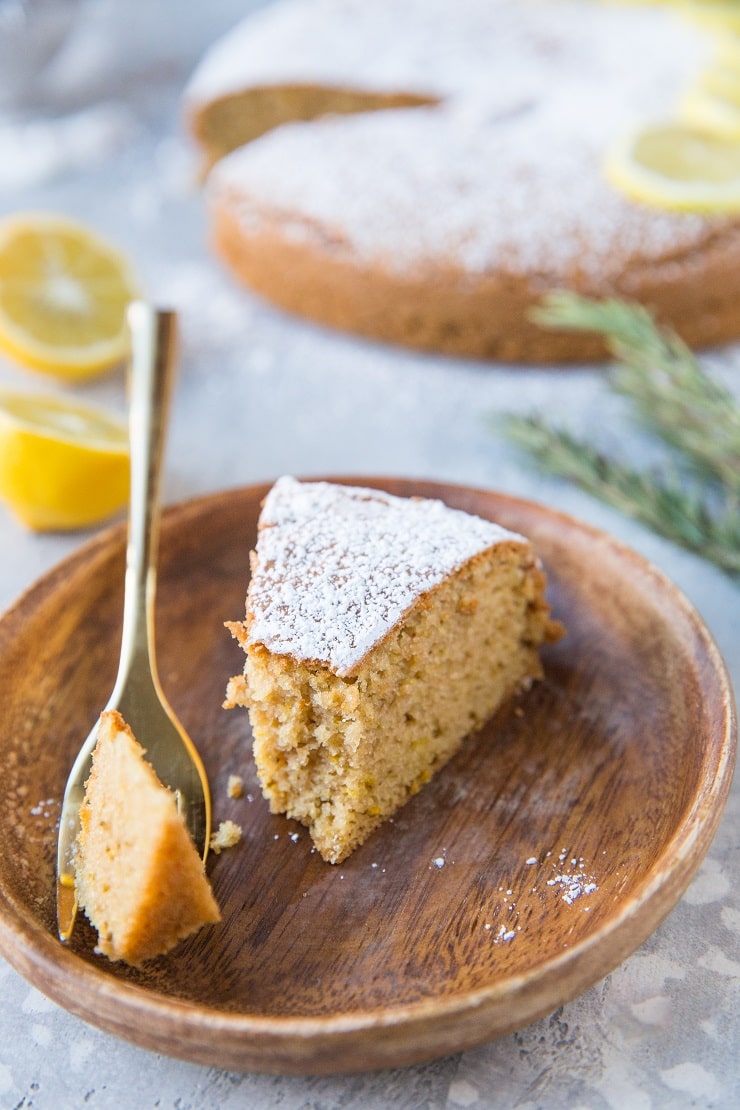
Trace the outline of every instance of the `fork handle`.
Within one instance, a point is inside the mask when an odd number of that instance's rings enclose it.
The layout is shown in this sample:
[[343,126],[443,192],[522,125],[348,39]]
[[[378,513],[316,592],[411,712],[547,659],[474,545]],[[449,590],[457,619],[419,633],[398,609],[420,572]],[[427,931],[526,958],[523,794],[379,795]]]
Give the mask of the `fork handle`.
[[129,443],[131,463],[131,479],[121,653],[121,660],[113,696],[125,682],[135,659],[143,657],[150,663],[148,668],[156,682],[156,666],[154,646],[154,605],[156,590],[156,566],[159,532],[159,497],[166,428],[173,387],[177,331],[177,318],[174,312],[157,309],[141,300],[129,305],[128,320],[131,336]]

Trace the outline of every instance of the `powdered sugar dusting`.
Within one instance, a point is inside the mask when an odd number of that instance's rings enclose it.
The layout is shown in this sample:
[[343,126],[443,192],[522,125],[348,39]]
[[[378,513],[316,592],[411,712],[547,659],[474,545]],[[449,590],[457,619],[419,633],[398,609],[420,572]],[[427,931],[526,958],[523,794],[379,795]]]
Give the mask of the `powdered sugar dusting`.
[[[277,6],[275,28],[265,16],[260,33],[283,34],[294,19],[315,20],[296,48],[272,53],[282,70],[296,64],[292,81],[307,80],[306,67],[317,69],[311,79],[329,86],[378,87],[440,96],[440,106],[367,113],[285,125],[226,158],[211,175],[212,202],[230,205],[250,232],[278,222],[282,234],[342,257],[404,273],[445,260],[470,272],[531,272],[549,286],[579,273],[598,276],[606,284],[630,261],[678,258],[702,241],[719,222],[691,215],[654,212],[629,202],[608,185],[600,170],[605,143],[636,123],[672,112],[680,91],[706,50],[702,39],[672,12],[648,6],[631,9],[576,0],[426,0],[400,5],[394,1],[318,0]],[[390,45],[381,52],[368,48],[382,30]],[[238,68],[236,46],[227,72]]]
[[524,862],[524,868],[539,867],[542,878],[535,880],[535,886],[530,885],[531,880],[517,881],[517,888],[499,886],[498,898],[494,899],[489,908],[490,916],[482,922],[484,931],[491,934],[492,944],[507,943],[515,939],[528,925],[533,898],[541,906],[552,909],[552,898],[571,907],[580,899],[585,899],[574,912],[590,913],[592,907],[588,897],[600,891],[596,876],[589,871],[585,858],[574,854],[563,847],[554,862],[552,851],[548,850],[540,856],[530,856]]
[[573,856],[568,862],[566,850],[561,850],[558,860],[562,866],[553,878],[547,880],[548,887],[553,887],[560,891],[560,898],[570,906],[583,895],[590,895],[600,888],[592,875],[587,875],[585,858]]
[[[475,16],[479,32],[490,26],[485,3],[457,0],[453,6],[446,0],[373,0],[284,0],[250,16],[209,50],[192,76],[185,96],[194,105],[237,91],[250,84],[259,85],[314,83],[327,86],[359,88],[369,91],[405,90],[409,87],[433,95],[446,95],[457,90],[464,79],[464,50],[473,38],[468,20]],[[435,24],[449,34],[438,35]]]
[[263,506],[257,549],[257,564],[250,583],[247,601],[250,643],[261,643],[277,654],[292,654],[302,660],[319,660],[340,674],[348,674],[374,644],[388,632],[415,600],[476,554],[504,541],[527,541],[489,521],[450,508],[436,500],[399,498],[376,490],[323,483],[302,483],[284,476],[274,485]]
[[675,62],[669,73],[697,59],[696,35],[649,8],[627,13],[587,0],[425,0],[373,0],[283,0],[249,16],[209,49],[187,85],[186,99],[193,107],[252,86],[315,84],[327,87],[394,93],[405,92],[444,99],[469,98],[484,89],[487,97],[547,91],[556,98],[560,91],[552,76],[571,83],[579,79],[570,66],[579,66],[583,81],[600,77],[605,61],[610,72],[635,79],[653,90],[664,84],[668,57]]

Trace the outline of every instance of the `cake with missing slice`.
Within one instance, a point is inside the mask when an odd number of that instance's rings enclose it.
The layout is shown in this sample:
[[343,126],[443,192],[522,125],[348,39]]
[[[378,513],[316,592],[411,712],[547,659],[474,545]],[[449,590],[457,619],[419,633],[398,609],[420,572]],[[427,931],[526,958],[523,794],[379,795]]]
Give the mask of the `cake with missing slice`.
[[97,950],[111,958],[135,965],[167,951],[205,924],[219,922],[220,913],[204,870],[203,863],[179,813],[174,794],[160,782],[128,725],[117,711],[106,711],[101,715],[92,766],[80,815],[81,829],[75,849],[75,884],[79,902],[98,933]]
[[246,651],[245,672],[229,681],[225,705],[248,707],[259,779],[270,807],[307,825],[317,849],[328,862],[341,862],[448,761],[468,734],[479,728],[508,697],[542,675],[538,648],[562,633],[544,597],[545,576],[528,540],[493,523],[452,508],[437,500],[396,497],[379,490],[319,482],[302,483],[285,476],[274,485],[263,504],[244,620],[227,625]]
[[688,80],[708,59],[710,43],[668,3],[620,4],[578,0],[279,0],[254,11],[209,50],[187,87],[185,112],[205,159],[216,163],[205,191],[213,246],[237,279],[281,307],[317,322],[371,338],[431,351],[509,362],[558,363],[606,356],[603,339],[590,331],[541,327],[531,315],[546,292],[565,288],[593,298],[617,297],[645,304],[692,345],[717,344],[740,335],[740,221],[737,216],[668,211],[632,201],[612,186],[602,170],[607,149],[642,121],[671,119]]

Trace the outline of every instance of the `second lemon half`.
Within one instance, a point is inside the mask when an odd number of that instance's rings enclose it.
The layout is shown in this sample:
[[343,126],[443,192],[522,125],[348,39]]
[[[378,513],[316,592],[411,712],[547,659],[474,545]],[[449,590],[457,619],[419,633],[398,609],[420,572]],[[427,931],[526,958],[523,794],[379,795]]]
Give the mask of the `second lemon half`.
[[0,497],[24,524],[34,530],[72,530],[94,525],[113,515],[127,503],[129,492],[129,459],[128,434],[125,422],[104,410],[55,397],[0,390]]
[[136,282],[126,259],[109,243],[80,222],[52,213],[23,213],[0,219],[0,349],[23,364],[67,380],[88,378],[125,360],[129,343],[125,315],[127,304],[137,295]]

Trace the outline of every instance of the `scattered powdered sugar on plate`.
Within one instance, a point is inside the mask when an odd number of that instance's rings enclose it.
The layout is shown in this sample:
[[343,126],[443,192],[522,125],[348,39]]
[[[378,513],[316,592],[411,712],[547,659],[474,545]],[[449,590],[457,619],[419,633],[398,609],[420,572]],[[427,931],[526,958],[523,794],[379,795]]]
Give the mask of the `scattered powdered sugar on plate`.
[[40,816],[44,818],[49,818],[52,814],[52,810],[59,808],[59,800],[55,798],[50,798],[39,801],[29,809],[32,816]]
[[[599,888],[593,876],[586,872],[586,863],[584,857],[571,854],[566,848],[562,848],[553,867],[558,873],[545,881],[548,887],[557,889],[563,901],[570,905],[582,896],[597,892]],[[552,855],[548,851],[547,858]]]
[[[557,894],[558,900],[572,906],[581,898],[598,892],[599,887],[594,875],[589,872],[584,858],[562,848],[556,860],[550,863],[554,852],[548,850],[540,856],[529,856],[523,865],[528,868],[539,864],[547,869],[546,873],[556,872],[545,879],[543,884],[533,886],[516,893],[513,887],[498,887],[499,904],[494,908],[490,919],[483,922],[483,929],[491,934],[491,943],[498,944],[512,942],[522,930],[521,920],[527,920],[526,902],[529,895],[538,895],[541,902],[549,891]],[[585,912],[590,912],[590,905],[578,907]]]

